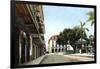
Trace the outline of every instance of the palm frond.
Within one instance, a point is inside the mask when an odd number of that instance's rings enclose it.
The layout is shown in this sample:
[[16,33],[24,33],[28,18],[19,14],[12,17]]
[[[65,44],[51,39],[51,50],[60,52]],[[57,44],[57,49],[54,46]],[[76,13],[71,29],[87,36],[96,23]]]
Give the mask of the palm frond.
[[94,23],[94,13],[95,12],[91,11],[85,14],[88,16],[88,20],[85,22],[91,22],[91,27]]

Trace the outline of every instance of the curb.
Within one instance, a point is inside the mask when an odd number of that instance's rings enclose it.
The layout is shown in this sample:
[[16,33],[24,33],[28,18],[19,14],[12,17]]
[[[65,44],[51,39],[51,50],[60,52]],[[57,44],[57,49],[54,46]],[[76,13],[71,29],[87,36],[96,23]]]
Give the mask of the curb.
[[47,55],[45,55],[43,59],[42,57],[42,60],[38,63],[41,64],[41,62],[43,62]]
[[42,55],[42,56],[32,61],[22,64],[20,65],[36,65],[41,63],[46,56],[47,55]]
[[84,55],[73,55],[76,56],[85,57],[94,58],[94,56]]
[[44,55],[44,56],[39,63],[40,65],[41,63],[41,62],[45,59],[47,55]]

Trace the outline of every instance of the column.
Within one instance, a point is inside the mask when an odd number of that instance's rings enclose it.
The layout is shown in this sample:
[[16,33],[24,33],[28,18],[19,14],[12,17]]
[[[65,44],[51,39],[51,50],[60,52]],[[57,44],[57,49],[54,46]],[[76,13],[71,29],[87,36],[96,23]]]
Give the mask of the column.
[[49,52],[52,53],[52,40],[50,40],[48,46],[49,44]]
[[59,51],[60,53],[60,45],[58,45]]
[[52,39],[52,43],[53,51],[55,54],[55,49],[54,42]]
[[29,38],[30,42],[30,61],[32,58],[32,36],[30,34]]
[[60,52],[62,52],[62,48],[60,44]]
[[34,45],[34,51],[35,49],[34,53],[35,51],[34,55],[35,54],[34,58],[36,59],[36,45]]
[[64,54],[65,52],[65,44],[64,46]]
[[32,59],[35,59],[35,46],[36,45],[32,44]]
[[57,54],[59,50],[59,48],[57,43]]
[[21,54],[22,56],[21,51],[22,47],[21,46],[21,36],[22,32],[20,32],[19,35],[19,65],[21,62]]

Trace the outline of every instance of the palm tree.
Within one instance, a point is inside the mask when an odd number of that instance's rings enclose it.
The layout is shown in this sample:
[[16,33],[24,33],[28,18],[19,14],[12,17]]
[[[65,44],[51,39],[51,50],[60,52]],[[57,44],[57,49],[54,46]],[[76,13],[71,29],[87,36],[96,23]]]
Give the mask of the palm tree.
[[94,11],[91,11],[85,14],[89,17],[88,18],[87,22],[91,22],[91,27],[94,23]]
[[73,29],[75,33],[74,34],[74,40],[76,41],[80,39],[80,38],[83,39],[87,40],[86,30],[87,31],[89,31],[88,28],[85,27],[85,23],[86,25],[85,21],[84,23],[80,21],[80,25],[75,26]]
[[[86,23],[85,22],[83,23],[80,21],[80,34],[81,34],[81,42],[82,42],[82,38],[84,38],[84,35],[85,35],[85,40],[87,40],[86,34],[85,31],[89,31],[88,28],[84,27]],[[86,46],[85,49],[86,49]],[[82,43],[81,43],[82,44]],[[82,49],[81,50],[82,50]]]
[[84,27],[86,23],[84,22],[83,24],[80,20],[80,30],[81,38],[83,38],[83,36],[85,33],[85,31],[89,31],[89,29],[85,27]]

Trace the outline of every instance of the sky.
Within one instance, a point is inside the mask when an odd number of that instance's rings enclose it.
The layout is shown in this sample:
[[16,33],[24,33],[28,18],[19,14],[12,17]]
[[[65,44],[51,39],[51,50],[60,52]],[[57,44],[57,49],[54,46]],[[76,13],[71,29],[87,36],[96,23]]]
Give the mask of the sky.
[[[87,22],[85,21],[89,18],[86,16],[86,12],[87,13],[90,11],[95,11],[91,8],[87,8],[77,7],[69,7],[59,6],[55,6],[43,5],[44,18],[45,28],[45,32],[46,30],[45,35],[46,46],[48,46],[48,40],[51,36],[56,35],[58,35],[62,30],[63,32],[64,28],[72,28],[77,25],[80,25],[80,21],[85,22]],[[94,33],[94,28],[93,27],[95,26],[91,26],[90,23],[86,23],[86,24],[85,28],[86,26],[89,30],[89,32],[86,32],[88,36],[89,36],[89,35]]]

